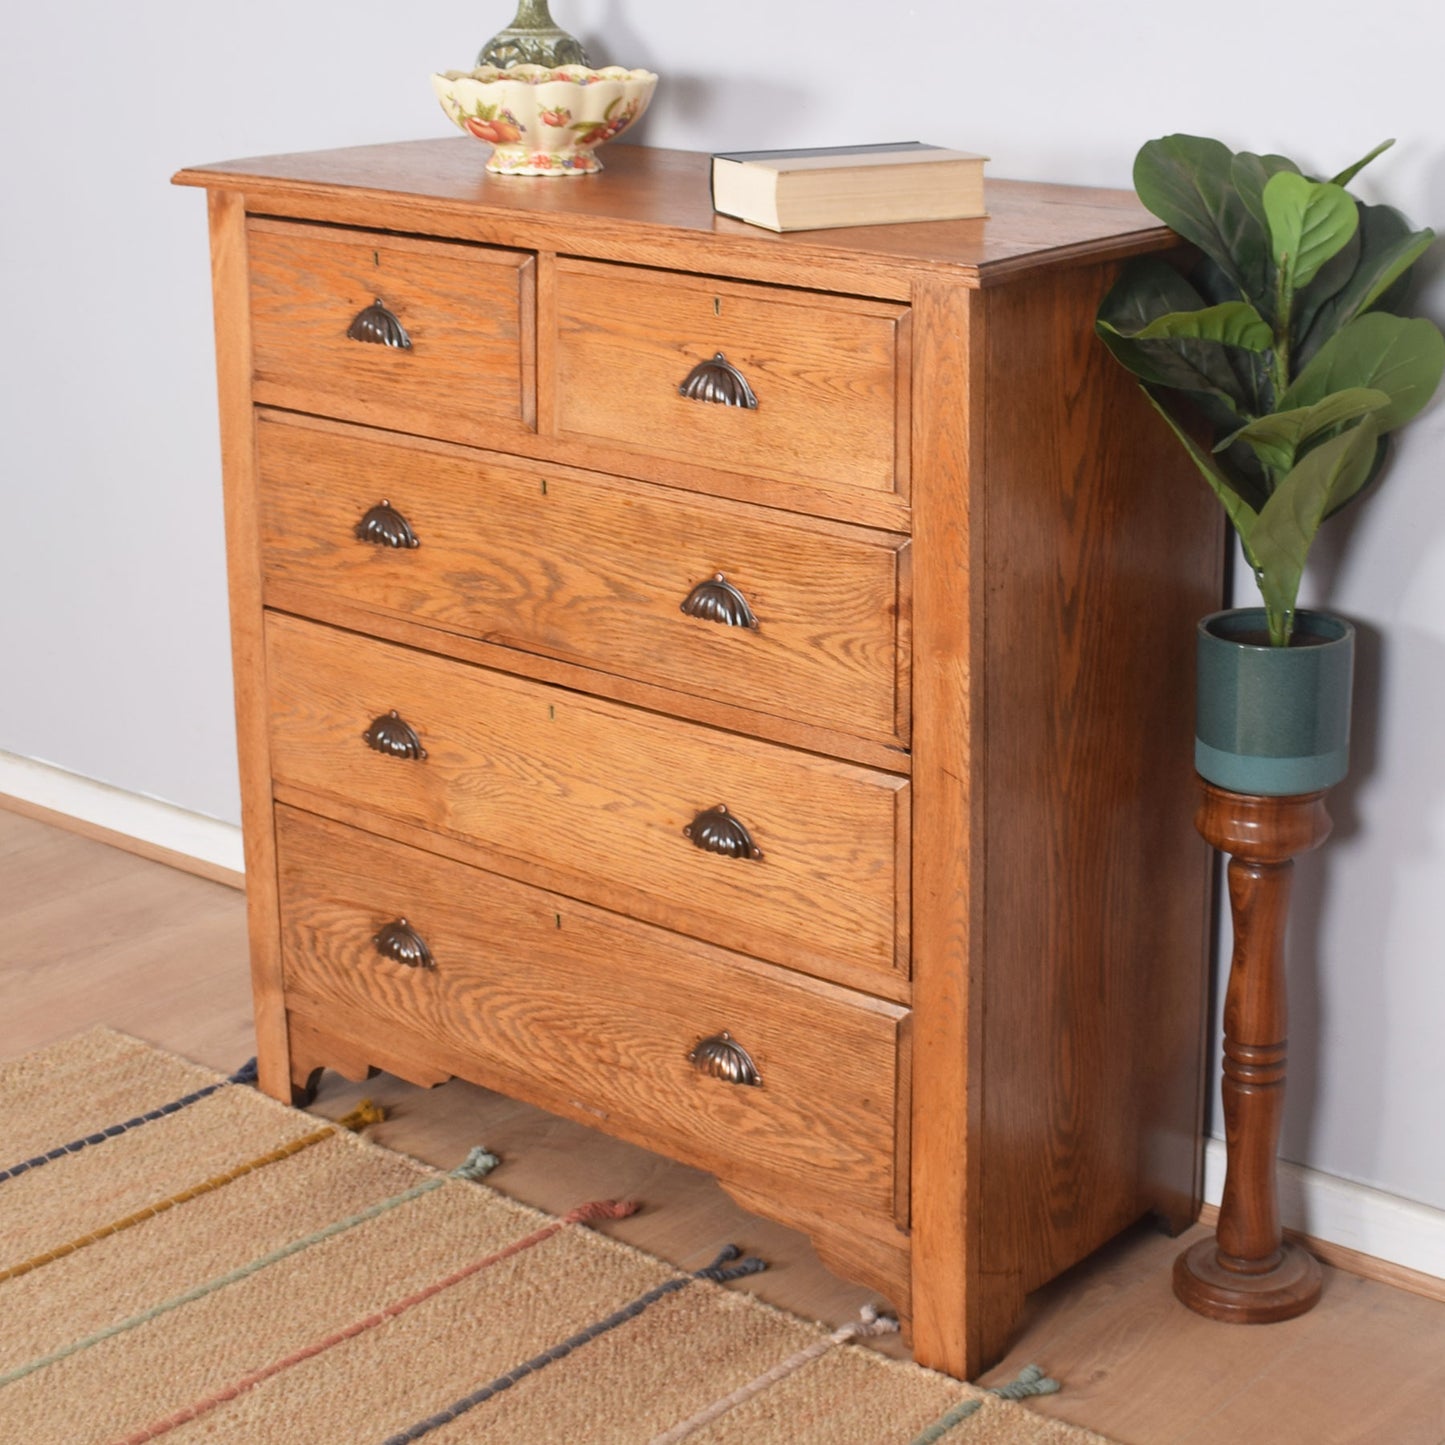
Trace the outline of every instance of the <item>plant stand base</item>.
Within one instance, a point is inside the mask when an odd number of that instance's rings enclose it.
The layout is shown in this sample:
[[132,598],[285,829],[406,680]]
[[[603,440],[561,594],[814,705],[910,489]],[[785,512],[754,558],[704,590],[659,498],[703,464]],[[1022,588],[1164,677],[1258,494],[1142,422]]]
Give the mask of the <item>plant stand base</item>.
[[1196,828],[1209,843],[1231,857],[1226,872],[1235,940],[1224,1009],[1222,1101],[1227,1166],[1216,1234],[1179,1255],[1174,1272],[1174,1293],[1189,1309],[1222,1322],[1263,1323],[1290,1318],[1310,1310],[1321,1294],[1319,1264],[1298,1246],[1282,1239],[1275,1167],[1283,1114],[1286,1067],[1287,1016],[1284,942],[1294,858],[1320,845],[1331,830],[1321,791],[1291,797],[1235,793],[1202,780]]
[[1210,1237],[1199,1241],[1176,1258],[1173,1280],[1174,1294],[1191,1309],[1210,1318],[1231,1323],[1270,1323],[1293,1318],[1312,1309],[1321,1295],[1322,1273],[1319,1264],[1307,1251],[1290,1241],[1281,1243],[1278,1264],[1263,1273],[1241,1273],[1222,1262],[1216,1238]]

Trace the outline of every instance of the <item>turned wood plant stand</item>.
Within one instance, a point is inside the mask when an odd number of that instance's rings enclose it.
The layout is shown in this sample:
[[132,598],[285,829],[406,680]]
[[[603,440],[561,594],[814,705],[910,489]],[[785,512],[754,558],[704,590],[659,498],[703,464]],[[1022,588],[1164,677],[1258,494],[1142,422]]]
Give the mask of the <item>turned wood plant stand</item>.
[[1278,1208],[1276,1158],[1283,1113],[1286,1070],[1287,1008],[1283,947],[1295,856],[1312,850],[1327,838],[1332,826],[1320,792],[1284,797],[1234,793],[1201,780],[1203,796],[1196,818],[1197,829],[1210,844],[1231,856],[1227,871],[1234,941],[1225,1005],[1222,1090],[1227,1156],[1226,1178],[1215,1237],[1200,1240],[1176,1259],[1173,1290],[1185,1305],[1213,1319],[1239,1323],[1265,1323],[1291,1318],[1312,1309],[1321,1292],[1321,1270],[1315,1259],[1297,1244],[1283,1240]]

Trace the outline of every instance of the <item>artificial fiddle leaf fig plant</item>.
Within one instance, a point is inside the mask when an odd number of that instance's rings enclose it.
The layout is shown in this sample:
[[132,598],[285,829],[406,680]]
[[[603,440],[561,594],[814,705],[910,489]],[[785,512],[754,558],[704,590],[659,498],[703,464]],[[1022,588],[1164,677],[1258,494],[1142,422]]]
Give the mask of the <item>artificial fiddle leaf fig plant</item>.
[[1410,269],[1435,239],[1389,207],[1361,203],[1344,188],[1390,141],[1328,181],[1311,179],[1286,157],[1232,152],[1217,140],[1177,134],[1146,143],[1135,160],[1134,183],[1142,203],[1202,254],[1187,277],[1157,257],[1131,261],[1099,309],[1096,331],[1117,359],[1134,373],[1227,511],[1264,599],[1270,644],[1289,645],[1305,561],[1320,524],[1371,484],[1384,462],[1389,434],[1425,407],[1445,371],[1445,338],[1431,321],[1399,315]]

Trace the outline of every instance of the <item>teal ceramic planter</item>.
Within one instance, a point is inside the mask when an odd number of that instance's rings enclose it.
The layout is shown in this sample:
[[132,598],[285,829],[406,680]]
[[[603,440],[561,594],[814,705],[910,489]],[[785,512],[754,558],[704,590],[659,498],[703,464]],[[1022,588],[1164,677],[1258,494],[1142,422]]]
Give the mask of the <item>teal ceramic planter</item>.
[[1196,769],[1208,781],[1233,792],[1285,796],[1303,794],[1331,787],[1347,773],[1355,632],[1350,624],[1328,614],[1302,611],[1297,614],[1292,644],[1287,648],[1269,647],[1264,608],[1245,608],[1215,613],[1198,624]]

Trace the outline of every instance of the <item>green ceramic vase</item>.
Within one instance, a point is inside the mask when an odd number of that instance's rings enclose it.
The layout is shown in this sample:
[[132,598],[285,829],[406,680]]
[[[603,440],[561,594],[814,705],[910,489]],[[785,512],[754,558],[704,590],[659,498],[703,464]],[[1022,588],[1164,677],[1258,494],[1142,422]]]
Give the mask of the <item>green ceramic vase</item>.
[[530,64],[553,68],[564,65],[588,66],[588,58],[580,41],[556,25],[550,14],[548,0],[519,0],[517,12],[511,23],[483,46],[477,57],[477,66],[493,65],[506,70],[520,64]]
[[1355,633],[1351,624],[1328,614],[1305,611],[1297,613],[1292,643],[1288,648],[1270,647],[1264,608],[1245,608],[1216,613],[1200,621],[1197,634],[1196,767],[1201,776],[1215,785],[1239,793],[1292,796],[1332,787],[1347,773]]

